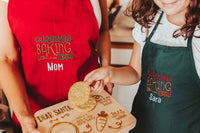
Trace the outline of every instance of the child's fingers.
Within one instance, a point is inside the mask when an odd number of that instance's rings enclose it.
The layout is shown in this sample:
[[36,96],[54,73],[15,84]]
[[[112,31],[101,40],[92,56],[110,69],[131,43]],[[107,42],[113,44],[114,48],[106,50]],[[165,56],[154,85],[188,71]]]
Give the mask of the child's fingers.
[[97,74],[95,69],[94,71],[91,72],[86,75],[83,81],[88,85],[90,85],[94,83],[94,82],[99,80],[98,72]]
[[94,82],[90,85],[91,91],[97,92],[95,91],[98,87],[98,81],[95,81],[97,82]]
[[105,87],[105,89],[111,96],[112,92],[114,85],[113,83],[107,83]]
[[86,75],[83,81],[88,85],[91,85],[94,81],[92,77],[93,72],[90,72],[90,73]]
[[91,85],[91,90],[97,93],[100,93],[103,89],[103,85],[104,87],[103,81],[99,80],[101,81],[96,81],[94,85],[92,87]]
[[94,70],[86,75],[84,79],[84,81],[87,82],[85,83],[90,85],[94,82],[100,80],[105,80],[107,76],[107,69],[105,68],[99,68],[95,70]]
[[96,82],[94,86],[94,91],[97,92],[100,85],[100,81],[96,81]]
[[100,80],[98,86],[95,91],[98,93],[99,93],[104,89],[104,85],[103,80]]

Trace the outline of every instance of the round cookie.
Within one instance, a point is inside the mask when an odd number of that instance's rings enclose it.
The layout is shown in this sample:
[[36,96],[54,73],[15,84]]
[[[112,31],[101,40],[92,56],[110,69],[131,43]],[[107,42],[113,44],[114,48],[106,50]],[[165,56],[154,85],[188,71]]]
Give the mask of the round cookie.
[[72,104],[77,106],[82,105],[88,102],[88,101],[90,97],[90,86],[86,85],[83,81],[79,81],[79,82],[74,83],[70,88],[68,95],[68,99]]

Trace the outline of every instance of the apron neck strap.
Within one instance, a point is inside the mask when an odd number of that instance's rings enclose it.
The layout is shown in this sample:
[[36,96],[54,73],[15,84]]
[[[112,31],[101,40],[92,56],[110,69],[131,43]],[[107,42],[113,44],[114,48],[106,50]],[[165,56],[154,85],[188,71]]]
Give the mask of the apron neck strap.
[[192,49],[192,40],[194,31],[188,38],[187,43],[187,47],[190,49]]
[[[149,42],[157,29],[158,26],[160,22],[163,15],[163,12],[162,12],[159,17],[156,23],[156,24],[153,29],[146,41],[147,42]],[[193,33],[188,37],[187,46],[188,48],[192,49],[192,43]]]
[[155,26],[154,27],[152,31],[147,39],[146,43],[147,42],[150,41],[156,30],[158,26],[158,25],[160,22],[163,15],[163,12],[162,12],[159,17],[157,21]]

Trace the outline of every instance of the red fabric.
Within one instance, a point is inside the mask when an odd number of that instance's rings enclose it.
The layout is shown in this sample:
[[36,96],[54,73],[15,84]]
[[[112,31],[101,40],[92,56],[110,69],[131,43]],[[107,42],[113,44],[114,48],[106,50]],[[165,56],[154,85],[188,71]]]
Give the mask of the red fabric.
[[27,89],[30,100],[31,107],[34,112],[45,107],[52,105],[67,99],[69,88],[75,82],[83,79],[86,73],[98,67],[97,53],[95,51],[95,45],[99,36],[99,31],[98,26],[90,0],[9,0],[8,14],[8,18],[11,29],[15,36],[19,44],[21,52],[21,59],[25,80],[27,84]]

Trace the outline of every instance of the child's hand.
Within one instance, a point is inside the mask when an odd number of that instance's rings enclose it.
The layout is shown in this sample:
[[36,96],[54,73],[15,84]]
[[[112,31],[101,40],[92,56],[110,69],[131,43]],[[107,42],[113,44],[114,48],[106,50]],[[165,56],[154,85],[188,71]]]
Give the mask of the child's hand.
[[[110,81],[110,67],[103,67],[96,69],[89,73],[85,76],[84,80],[86,84],[91,86],[92,91],[101,92],[104,88],[104,86],[108,84]],[[110,90],[110,87],[109,88]]]
[[99,80],[99,81],[94,82],[90,85],[91,87],[91,91],[93,91],[99,93],[104,89],[104,87],[103,80]]
[[107,83],[104,89],[111,95],[112,95],[112,93],[114,85],[113,83]]

